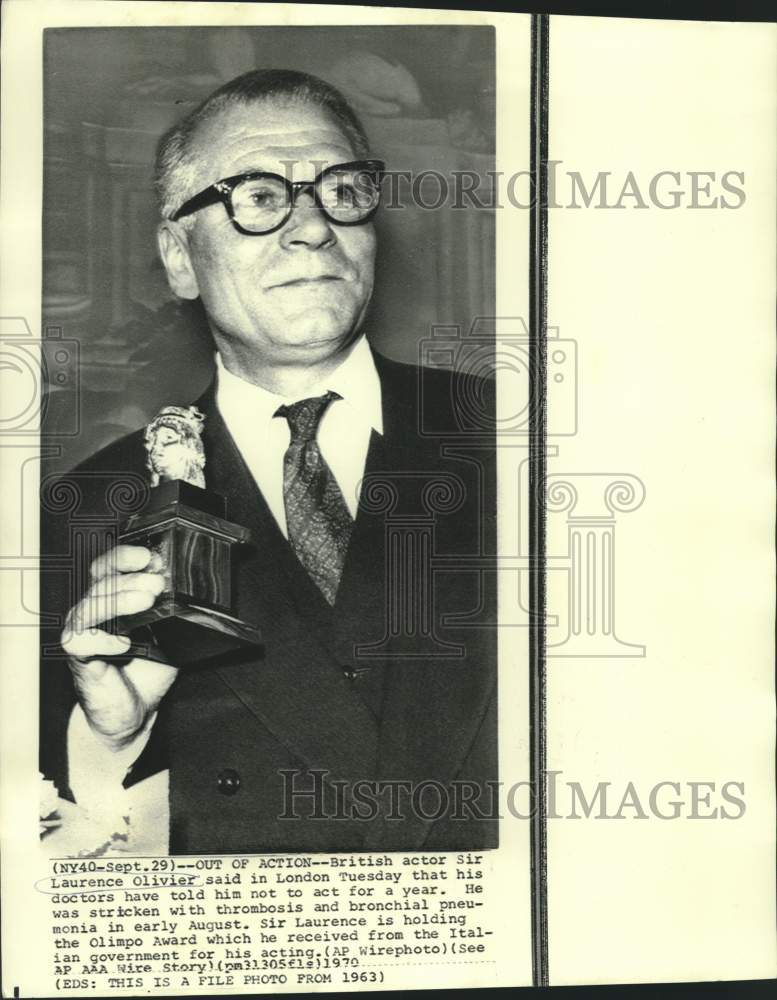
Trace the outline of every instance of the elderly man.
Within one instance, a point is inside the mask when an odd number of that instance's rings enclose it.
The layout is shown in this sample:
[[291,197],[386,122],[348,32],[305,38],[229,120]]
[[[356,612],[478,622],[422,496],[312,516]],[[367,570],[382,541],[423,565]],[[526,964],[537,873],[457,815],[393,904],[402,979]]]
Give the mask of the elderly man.
[[[463,439],[459,400],[489,397],[489,384],[400,365],[371,352],[363,327],[373,287],[381,163],[370,158],[364,129],[339,92],[316,78],[290,71],[256,71],[227,83],[161,139],[158,155],[159,248],[171,288],[182,299],[202,299],[216,346],[216,380],[197,406],[204,415],[205,483],[227,498],[231,519],[250,528],[254,542],[235,567],[235,613],[262,629],[263,647],[248,658],[195,670],[131,655],[129,637],[110,632],[109,619],[151,608],[165,583],[151,551],[141,547],[96,545],[88,584],[69,609],[60,639],[66,666],[44,662],[43,767],[77,803],[119,795],[156,773],[169,773],[169,849],[173,852],[458,849],[496,846],[496,682],[493,574],[483,571],[494,546],[493,443],[488,425]],[[109,446],[74,473],[82,499],[79,515],[101,519],[108,481],[145,472],[142,430]],[[431,573],[427,552],[412,552],[434,521],[436,570]],[[45,518],[55,552],[67,525],[49,510]],[[435,434],[426,429],[425,412],[434,414]],[[408,530],[391,534],[399,517]],[[386,541],[402,538],[398,553]]]

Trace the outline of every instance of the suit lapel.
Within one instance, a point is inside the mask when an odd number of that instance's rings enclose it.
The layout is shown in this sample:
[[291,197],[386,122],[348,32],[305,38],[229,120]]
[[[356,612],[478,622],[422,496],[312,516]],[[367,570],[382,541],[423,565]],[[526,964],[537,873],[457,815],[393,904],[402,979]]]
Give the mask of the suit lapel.
[[[446,785],[460,770],[485,715],[495,682],[495,652],[484,652],[476,630],[456,634],[442,630],[441,638],[464,645],[465,657],[408,659],[400,654],[385,659],[383,671],[383,711],[378,757],[378,781],[404,780],[417,785],[430,780]],[[422,478],[445,472],[459,477],[466,473],[461,464],[441,457],[439,440],[422,437],[419,422],[417,369],[408,369],[375,356],[382,384],[385,440],[380,457],[387,480],[401,484],[406,473]],[[414,849],[422,846],[434,821],[413,814],[406,806],[402,823],[387,821],[385,808],[367,832],[363,849],[378,849],[388,843],[392,849]],[[455,590],[462,579],[455,574],[435,577],[434,590],[438,609],[456,607]],[[478,531],[477,496],[472,496],[454,530],[469,533]]]

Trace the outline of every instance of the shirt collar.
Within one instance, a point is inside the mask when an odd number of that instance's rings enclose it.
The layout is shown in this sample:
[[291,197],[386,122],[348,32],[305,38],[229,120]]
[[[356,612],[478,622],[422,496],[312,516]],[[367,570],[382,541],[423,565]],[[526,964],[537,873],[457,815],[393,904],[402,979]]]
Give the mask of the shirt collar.
[[[319,396],[331,390],[341,396],[344,404],[353,409],[355,417],[382,434],[383,430],[381,387],[373,356],[365,337],[361,336],[345,360],[332,372],[307,390],[304,398]],[[223,415],[239,413],[251,413],[254,421],[271,420],[280,405],[297,402],[299,397],[291,398],[280,396],[235,375],[225,368],[220,353],[215,356],[217,375],[217,404]]]

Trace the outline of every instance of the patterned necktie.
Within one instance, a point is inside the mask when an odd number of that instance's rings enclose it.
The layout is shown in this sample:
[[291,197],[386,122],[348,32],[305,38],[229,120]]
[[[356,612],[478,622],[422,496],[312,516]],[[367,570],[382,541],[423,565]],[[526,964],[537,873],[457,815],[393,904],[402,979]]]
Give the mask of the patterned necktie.
[[280,406],[273,416],[286,418],[291,432],[290,443],[284,457],[284,500],[289,542],[298,558],[330,605],[334,604],[342,572],[353,522],[339,485],[321,453],[316,438],[321,419],[331,401],[343,398],[331,391],[323,396],[305,399],[288,406]]

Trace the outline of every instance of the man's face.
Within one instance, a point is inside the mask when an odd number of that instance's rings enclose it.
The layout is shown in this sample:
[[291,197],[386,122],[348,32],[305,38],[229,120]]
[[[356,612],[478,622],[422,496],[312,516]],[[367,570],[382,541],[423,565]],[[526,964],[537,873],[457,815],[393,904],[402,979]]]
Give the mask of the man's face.
[[[187,298],[201,296],[218,344],[225,341],[244,356],[274,364],[308,364],[329,358],[352,339],[364,317],[373,289],[375,238],[373,225],[340,226],[327,220],[307,192],[299,195],[292,215],[281,229],[266,235],[245,236],[234,228],[221,202],[196,212],[187,235],[178,223],[166,227],[176,233],[174,256],[162,250],[173,291]],[[355,159],[349,140],[327,114],[310,104],[265,102],[233,107],[207,124],[194,139],[199,164],[197,181],[189,197],[222,178],[250,171],[275,172],[293,181],[312,180],[324,167]]]

